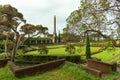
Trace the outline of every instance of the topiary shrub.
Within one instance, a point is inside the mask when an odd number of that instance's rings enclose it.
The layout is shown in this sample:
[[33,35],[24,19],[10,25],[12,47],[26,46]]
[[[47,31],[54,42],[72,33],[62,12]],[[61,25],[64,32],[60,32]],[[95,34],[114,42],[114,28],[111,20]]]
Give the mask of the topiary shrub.
[[74,54],[76,51],[75,46],[72,44],[70,43],[66,45],[66,47],[65,51],[71,54]]

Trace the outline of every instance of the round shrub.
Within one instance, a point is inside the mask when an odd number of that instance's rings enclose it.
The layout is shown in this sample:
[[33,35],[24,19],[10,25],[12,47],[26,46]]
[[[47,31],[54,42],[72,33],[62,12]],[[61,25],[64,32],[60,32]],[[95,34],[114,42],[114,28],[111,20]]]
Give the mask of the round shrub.
[[66,45],[66,47],[65,51],[71,54],[73,54],[77,51],[76,50],[74,45],[69,43],[69,44]]

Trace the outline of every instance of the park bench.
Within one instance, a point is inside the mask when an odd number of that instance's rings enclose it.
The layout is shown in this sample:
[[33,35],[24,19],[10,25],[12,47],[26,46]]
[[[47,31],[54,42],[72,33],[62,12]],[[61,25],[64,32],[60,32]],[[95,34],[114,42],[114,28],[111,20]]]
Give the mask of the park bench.
[[108,74],[113,71],[116,71],[117,67],[116,63],[108,63],[96,60],[90,59],[87,61],[87,66],[85,67],[86,71],[98,77],[100,77],[105,74]]
[[33,75],[37,73],[43,73],[43,72],[57,68],[57,67],[65,62],[65,59],[60,59],[58,60],[51,61],[44,63],[38,64],[30,66],[27,66],[22,68],[18,66],[13,62],[10,61],[10,68],[13,73],[16,77],[21,77],[27,75]]

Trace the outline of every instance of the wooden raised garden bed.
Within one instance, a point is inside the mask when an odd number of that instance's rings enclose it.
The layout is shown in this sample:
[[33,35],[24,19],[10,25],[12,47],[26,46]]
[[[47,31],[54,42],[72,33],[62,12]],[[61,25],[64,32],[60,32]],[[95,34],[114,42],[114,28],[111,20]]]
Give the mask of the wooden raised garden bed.
[[112,71],[116,71],[117,67],[118,66],[114,63],[109,64],[111,63],[107,63],[100,61],[89,59],[87,62],[87,66],[85,67],[86,71],[98,77],[100,77],[104,74],[107,74],[111,72]]
[[37,73],[42,73],[49,70],[56,68],[60,65],[64,63],[65,63],[65,59],[61,59],[57,60],[51,61],[44,63],[38,64],[31,66],[27,66],[23,68],[22,66],[22,68],[18,66],[13,62],[10,62],[10,68],[13,73],[16,77],[21,77],[25,75],[33,75]]

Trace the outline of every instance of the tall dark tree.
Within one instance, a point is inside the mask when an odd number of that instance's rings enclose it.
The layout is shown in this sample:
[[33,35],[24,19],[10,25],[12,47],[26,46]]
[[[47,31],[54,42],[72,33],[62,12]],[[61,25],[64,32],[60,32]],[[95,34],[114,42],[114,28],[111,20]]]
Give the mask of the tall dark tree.
[[91,54],[90,43],[89,36],[87,32],[86,39],[86,59],[90,59],[91,58]]
[[58,39],[58,43],[60,43],[61,42],[60,31],[59,32]]

